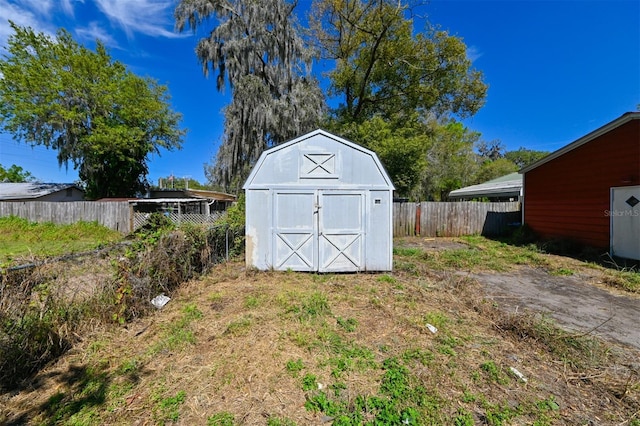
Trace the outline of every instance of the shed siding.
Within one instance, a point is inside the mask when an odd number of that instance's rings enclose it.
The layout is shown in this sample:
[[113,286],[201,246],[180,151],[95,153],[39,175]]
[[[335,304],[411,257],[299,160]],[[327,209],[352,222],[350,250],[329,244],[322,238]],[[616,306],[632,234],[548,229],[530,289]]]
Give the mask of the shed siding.
[[563,237],[572,239],[592,247],[607,248],[610,242],[610,218],[605,214],[610,206],[610,188],[615,187],[636,185],[640,184],[640,120],[634,119],[559,157],[525,173],[524,180],[525,189],[524,214],[524,221],[543,238]]

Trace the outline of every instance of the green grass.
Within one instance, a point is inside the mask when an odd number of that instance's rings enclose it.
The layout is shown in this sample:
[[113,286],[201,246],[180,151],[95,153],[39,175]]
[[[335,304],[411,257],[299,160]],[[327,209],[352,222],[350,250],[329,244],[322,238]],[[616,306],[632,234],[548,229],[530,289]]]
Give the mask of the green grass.
[[[576,275],[582,267],[598,271],[602,274],[601,281],[605,284],[632,293],[640,293],[640,270],[633,268],[608,268],[594,263],[582,262],[569,258],[564,263],[561,257],[552,259],[545,253],[544,246],[540,248],[534,244],[522,245],[513,244],[503,241],[490,239],[477,235],[459,237],[459,241],[464,243],[467,247],[433,252],[426,252],[418,248],[394,247],[394,270],[419,275],[419,264],[433,270],[459,270],[475,272],[483,271],[508,272],[519,266],[526,266],[545,269],[550,275],[559,276],[567,276]],[[383,276],[378,279],[382,282],[390,282]]]
[[69,225],[57,225],[50,222],[40,223],[35,223],[13,216],[0,218],[0,265],[8,265],[25,258],[57,256],[65,254],[74,253],[91,250],[106,244],[121,240],[124,235],[100,225],[96,222],[80,222]]

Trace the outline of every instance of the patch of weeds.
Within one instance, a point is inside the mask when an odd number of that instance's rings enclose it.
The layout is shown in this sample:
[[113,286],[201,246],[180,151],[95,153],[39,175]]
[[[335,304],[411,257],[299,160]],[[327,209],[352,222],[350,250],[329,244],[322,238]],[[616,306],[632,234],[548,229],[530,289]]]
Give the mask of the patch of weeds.
[[393,398],[397,398],[403,395],[407,391],[409,383],[408,379],[409,375],[409,370],[396,359],[394,358],[389,358],[383,361],[383,367],[385,370],[380,389],[381,393],[385,394]]
[[348,332],[353,332],[355,331],[358,324],[357,320],[353,318],[344,319],[340,317],[337,317],[336,320],[337,324],[343,329]]
[[226,412],[221,412],[213,415],[207,418],[207,426],[233,426],[235,420],[233,414]]
[[439,312],[428,312],[424,317],[424,322],[433,325],[439,329],[443,329],[443,328],[449,321],[447,316]]
[[75,380],[74,387],[68,394],[58,393],[49,398],[46,408],[46,416],[49,420],[50,425],[63,423],[66,424],[90,424],[94,423],[97,416],[96,407],[100,407],[106,400],[109,378],[105,372],[96,370],[92,368],[78,368],[70,372],[73,376]]
[[540,316],[527,314],[505,316],[501,318],[500,328],[514,334],[520,339],[531,339],[544,345],[549,352],[557,359],[576,369],[583,369],[592,366],[603,366],[609,361],[610,349],[603,341],[587,335],[575,335],[557,326],[553,320],[544,315]]
[[247,333],[251,327],[253,323],[253,319],[250,315],[246,315],[241,318],[236,320],[229,323],[224,333],[225,335],[238,336],[243,335]]
[[423,255],[424,251],[419,248],[411,247],[394,247],[393,250],[393,254],[398,256],[411,257],[419,257]]
[[602,282],[610,286],[614,287],[633,293],[640,293],[640,271],[636,270],[606,270],[602,277]]
[[299,330],[293,330],[286,333],[287,338],[293,342],[297,346],[304,349],[311,349],[313,346],[314,338],[307,332]]
[[445,344],[442,344],[437,348],[438,352],[444,355],[449,355],[447,356],[453,357],[457,356],[457,354],[454,349],[450,346]]
[[186,394],[184,391],[180,391],[174,396],[162,398],[156,396],[154,399],[155,404],[154,409],[154,417],[159,424],[164,425],[167,421],[175,423],[179,418],[179,410],[181,405],[185,402]]
[[374,355],[368,348],[354,344],[353,342],[345,342],[339,334],[330,330],[322,329],[318,331],[318,339],[334,356],[330,357],[320,365],[330,365],[332,369],[331,373],[333,377],[338,378],[345,372],[357,370],[365,370],[375,366]]
[[117,384],[111,384],[109,387],[107,392],[109,404],[107,410],[112,412],[121,407],[125,406],[126,402],[124,397],[135,388],[134,383],[127,381],[126,382]]
[[267,421],[267,426],[296,426],[295,422],[289,419],[285,418],[273,417],[269,417]]
[[430,351],[417,348],[413,349],[408,349],[403,352],[401,356],[402,360],[406,362],[413,360],[420,362],[420,364],[425,365],[429,365],[434,359],[434,354]]
[[248,296],[245,300],[245,307],[249,309],[252,309],[258,307],[260,303],[258,297],[254,296]]
[[535,402],[535,411],[536,420],[534,421],[533,426],[549,426],[553,424],[554,419],[559,418],[559,406],[555,400],[554,395],[549,397]]
[[556,276],[569,276],[574,275],[574,271],[568,268],[561,267],[551,271],[550,274]]
[[[317,384],[314,376],[309,375],[305,388],[308,393],[305,408],[310,411],[320,412],[327,416],[332,417],[334,425],[359,425],[363,424],[392,425],[442,424],[447,422],[442,413],[444,400],[436,394],[430,394],[425,387],[421,386],[401,359],[393,357],[384,360],[380,367],[383,373],[378,394],[350,396],[348,400],[342,396],[347,386],[341,382],[329,386],[334,392],[334,397],[324,391],[316,389]],[[416,351],[406,351],[406,358],[412,360],[419,359],[425,356]]]
[[135,358],[127,360],[121,364],[118,370],[119,373],[123,375],[131,375],[136,373],[139,367],[139,365],[140,361],[138,359]]
[[436,338],[439,344],[437,348],[438,352],[448,356],[453,357],[457,356],[455,349],[459,344],[459,340],[456,338],[447,334],[441,334]]
[[486,403],[485,406],[485,419],[487,424],[491,426],[501,426],[509,423],[509,421],[516,417],[518,414],[517,410],[507,406],[503,406]]
[[398,271],[402,271],[415,275],[419,273],[416,263],[403,261],[401,260],[394,260],[394,270]]
[[475,420],[473,416],[469,411],[459,408],[457,413],[454,419],[454,426],[475,426]]
[[474,402],[478,400],[478,397],[474,394],[472,393],[468,390],[464,390],[461,401],[467,403],[469,403]]
[[378,282],[394,284],[398,281],[393,277],[387,274],[382,274],[384,275],[380,275],[377,279]]
[[[286,312],[295,314],[300,321],[308,321],[315,318],[330,314],[331,312],[326,295],[319,292],[313,292],[302,297],[302,302],[298,305],[291,305],[287,304],[286,308]],[[290,298],[299,298],[295,295],[290,295]]]
[[307,399],[304,405],[308,411],[321,412],[328,416],[335,417],[341,413],[345,409],[344,405],[338,402],[334,401],[329,398],[325,392],[318,392],[317,394]]
[[509,384],[509,379],[496,364],[492,361],[488,361],[481,364],[480,368],[487,374],[489,381],[497,383],[503,385]]
[[294,360],[296,361],[292,360],[287,361],[286,365],[286,369],[292,376],[293,377],[297,377],[298,373],[305,368],[302,359],[298,358],[300,359]]
[[330,387],[334,392],[335,397],[338,398],[340,397],[343,391],[347,389],[347,385],[341,382],[339,382],[334,384],[330,385]]
[[202,318],[203,314],[194,304],[188,304],[183,308],[182,315],[179,319],[163,327],[163,336],[160,341],[151,347],[150,352],[153,355],[165,350],[170,350],[179,349],[189,345],[195,344],[196,340],[193,332],[190,328],[191,323],[196,320]]
[[311,374],[307,374],[303,377],[302,382],[302,389],[303,391],[307,391],[316,390],[317,388],[317,377]]

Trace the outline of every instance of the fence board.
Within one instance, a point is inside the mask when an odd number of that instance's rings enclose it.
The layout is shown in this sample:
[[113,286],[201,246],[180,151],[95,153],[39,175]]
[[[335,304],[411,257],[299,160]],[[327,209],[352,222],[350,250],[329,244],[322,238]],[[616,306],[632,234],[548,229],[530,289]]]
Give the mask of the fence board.
[[27,202],[0,202],[0,217],[11,216],[11,215],[23,218],[33,222],[50,222],[58,224],[72,224],[80,221],[91,222],[95,221],[106,227],[124,233],[131,232],[129,202],[101,202],[93,201],[59,202],[29,201]]
[[[394,237],[417,235],[427,237],[434,237],[438,236],[449,237],[478,234],[485,235],[499,235],[505,232],[511,223],[519,223],[521,219],[520,202],[496,202],[492,203],[478,202],[424,202],[420,203],[394,203]],[[416,225],[416,217],[421,220]]]

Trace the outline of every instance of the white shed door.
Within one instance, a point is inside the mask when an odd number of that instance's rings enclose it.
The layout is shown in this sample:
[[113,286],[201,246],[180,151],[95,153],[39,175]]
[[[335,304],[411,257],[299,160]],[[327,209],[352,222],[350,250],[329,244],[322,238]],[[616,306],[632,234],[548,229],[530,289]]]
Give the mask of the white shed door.
[[364,226],[365,222],[364,193],[360,192],[330,191],[319,191],[319,272],[347,272],[365,270],[364,257]]
[[611,237],[611,254],[617,256],[630,259],[640,260],[640,186],[611,188],[611,208],[610,213]]
[[317,234],[316,195],[314,191],[305,192],[287,191],[274,193],[273,230],[272,238],[273,250],[273,268],[277,270],[317,271]]

